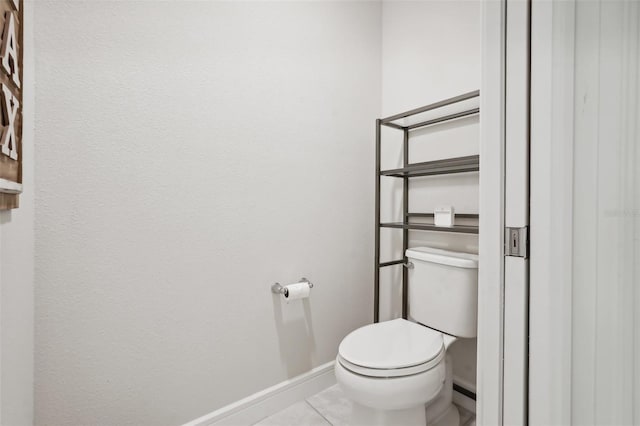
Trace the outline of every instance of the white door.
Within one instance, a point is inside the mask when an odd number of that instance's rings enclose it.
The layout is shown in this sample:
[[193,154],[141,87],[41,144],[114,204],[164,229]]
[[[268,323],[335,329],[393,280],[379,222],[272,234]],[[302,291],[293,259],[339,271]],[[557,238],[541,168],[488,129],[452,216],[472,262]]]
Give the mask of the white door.
[[640,2],[616,0],[554,2],[534,1],[532,6],[531,107],[531,188],[529,423],[533,425],[640,425],[640,18]]

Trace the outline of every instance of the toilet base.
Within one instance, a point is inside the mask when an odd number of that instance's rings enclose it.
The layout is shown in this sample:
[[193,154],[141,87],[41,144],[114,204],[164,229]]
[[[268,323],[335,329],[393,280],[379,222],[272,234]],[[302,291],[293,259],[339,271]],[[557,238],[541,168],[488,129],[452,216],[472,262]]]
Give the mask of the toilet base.
[[436,398],[427,404],[426,411],[427,425],[440,426],[459,426],[459,412],[456,406],[452,404],[453,396],[453,368],[451,355],[448,353],[445,359],[446,371],[445,382],[442,390]]
[[426,426],[426,414],[423,404],[412,408],[397,410],[380,410],[364,406],[354,402],[353,401],[351,414],[348,425],[353,426]]

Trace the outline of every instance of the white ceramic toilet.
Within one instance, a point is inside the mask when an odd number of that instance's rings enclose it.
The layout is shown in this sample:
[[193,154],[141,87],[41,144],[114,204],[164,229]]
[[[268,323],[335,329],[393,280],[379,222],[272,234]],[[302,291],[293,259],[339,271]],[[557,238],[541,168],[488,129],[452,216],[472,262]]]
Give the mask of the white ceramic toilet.
[[408,320],[397,319],[364,326],[347,335],[340,344],[335,366],[336,379],[353,405],[350,425],[384,426],[459,426],[459,412],[452,402],[452,365],[447,350],[457,337],[471,338],[476,336],[477,314],[477,280],[478,256],[426,247],[408,249],[406,255],[414,266],[409,270],[408,285]]

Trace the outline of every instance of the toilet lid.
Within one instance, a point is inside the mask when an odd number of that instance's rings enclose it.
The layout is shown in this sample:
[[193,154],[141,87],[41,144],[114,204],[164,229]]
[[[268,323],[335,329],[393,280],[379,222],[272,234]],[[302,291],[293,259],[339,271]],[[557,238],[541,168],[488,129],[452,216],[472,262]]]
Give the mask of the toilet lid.
[[345,360],[353,364],[371,369],[397,369],[415,366],[429,362],[443,352],[444,348],[442,333],[403,319],[396,319],[365,326],[352,332],[344,338],[339,347],[339,355]]

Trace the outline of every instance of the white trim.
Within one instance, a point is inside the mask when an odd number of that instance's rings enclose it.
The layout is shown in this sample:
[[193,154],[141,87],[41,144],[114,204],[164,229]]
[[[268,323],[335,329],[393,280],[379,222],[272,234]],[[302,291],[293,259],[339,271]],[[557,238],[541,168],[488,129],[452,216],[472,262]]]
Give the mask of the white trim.
[[457,406],[461,407],[470,412],[476,414],[476,401],[463,394],[458,392],[454,389],[452,396],[452,400]]
[[[476,404],[476,400],[473,399],[459,392],[454,388],[453,393],[453,402],[466,410],[475,414],[477,410]],[[454,374],[453,379],[454,385],[458,385],[467,390],[477,393],[477,391],[475,383],[470,382]]]
[[313,369],[301,375],[285,381],[231,404],[184,424],[183,426],[197,426],[220,425],[231,426],[235,425],[242,426],[249,426],[297,402],[313,395],[335,384],[334,360]]
[[528,226],[529,210],[529,102],[529,53],[530,49],[529,30],[529,0],[507,0],[506,67],[506,84],[505,103],[506,107],[505,140],[505,227],[521,227]]
[[[527,258],[508,256],[505,260],[505,287],[504,342],[504,357],[503,402],[503,424],[508,425],[527,425],[528,373],[528,344],[528,277],[529,271]],[[510,204],[511,200],[507,199],[505,203]]]
[[573,117],[575,2],[571,0],[560,2],[534,0],[532,6],[531,35],[531,174],[530,303],[529,424],[552,425],[571,424],[571,318],[572,312],[571,297],[573,169]]
[[504,260],[503,256],[504,228],[504,176],[505,45],[506,12],[504,0],[482,2],[482,53],[481,119],[479,211],[480,215],[479,254],[481,262],[478,274],[478,289],[477,420],[477,425],[502,425],[503,333]]
[[20,183],[15,182],[5,179],[0,178],[0,193],[16,194],[20,194],[21,193],[23,189],[23,185]]
[[[530,4],[528,0],[507,0],[506,63],[505,162],[505,227],[523,228],[529,225],[529,56],[530,49],[529,16]],[[504,284],[503,373],[503,424],[508,425],[518,425],[527,423],[528,299],[528,259],[523,257],[510,257],[504,259]]]

